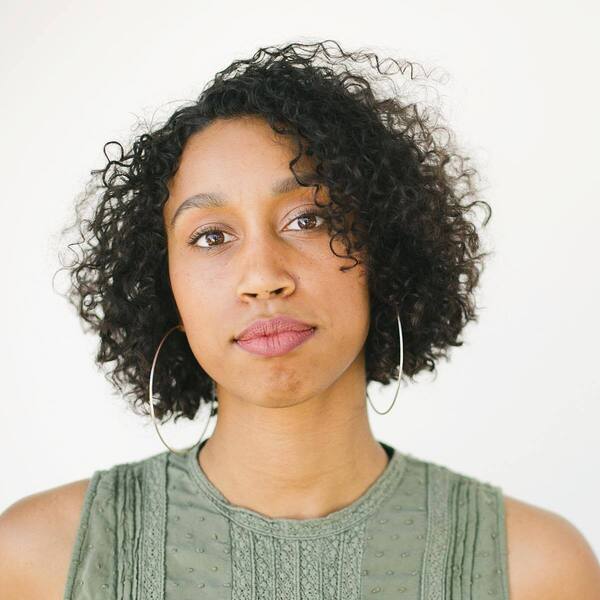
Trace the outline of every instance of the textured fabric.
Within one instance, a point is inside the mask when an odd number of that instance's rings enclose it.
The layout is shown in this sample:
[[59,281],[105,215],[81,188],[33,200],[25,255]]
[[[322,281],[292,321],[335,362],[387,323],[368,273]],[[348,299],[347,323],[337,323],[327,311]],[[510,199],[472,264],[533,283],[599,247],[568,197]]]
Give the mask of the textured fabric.
[[120,464],[93,474],[85,498],[64,596],[65,600],[193,600],[204,597],[213,600],[457,600],[509,600],[504,504],[501,488],[401,452],[380,441],[390,460],[379,478],[353,503],[324,517],[308,519],[271,518],[230,503],[208,479],[198,463],[199,442],[184,456],[165,451],[136,462]]

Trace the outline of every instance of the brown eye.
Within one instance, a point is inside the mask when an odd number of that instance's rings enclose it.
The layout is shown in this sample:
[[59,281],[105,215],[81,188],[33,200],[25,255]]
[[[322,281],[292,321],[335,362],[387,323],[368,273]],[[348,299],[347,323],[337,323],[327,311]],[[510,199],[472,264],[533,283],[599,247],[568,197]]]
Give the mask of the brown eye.
[[[227,234],[222,230],[218,228],[213,227],[206,229],[193,233],[188,242],[189,245],[196,246],[203,249],[210,249],[216,246],[222,245],[218,241],[223,238]],[[216,243],[208,243],[208,245],[203,245],[197,244],[197,240],[205,236],[209,239],[212,239]]]
[[[300,220],[303,222],[308,223],[308,226],[300,228],[300,230],[305,230],[316,229],[322,225],[324,220],[323,216],[319,215],[319,211],[313,210],[309,210],[294,218],[291,222]],[[310,226],[320,219],[321,218],[321,223],[316,224],[315,226]]]

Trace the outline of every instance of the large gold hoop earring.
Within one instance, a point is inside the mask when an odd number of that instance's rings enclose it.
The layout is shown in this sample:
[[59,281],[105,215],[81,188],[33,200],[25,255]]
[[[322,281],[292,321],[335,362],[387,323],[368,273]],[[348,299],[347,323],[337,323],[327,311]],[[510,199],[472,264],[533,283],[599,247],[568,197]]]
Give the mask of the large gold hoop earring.
[[400,356],[399,369],[398,382],[395,395],[393,400],[390,406],[386,411],[382,412],[378,411],[373,405],[367,391],[366,395],[368,400],[371,406],[377,413],[381,415],[386,414],[390,411],[394,404],[398,395],[400,387],[400,382],[402,377],[403,365],[403,340],[402,327],[398,311],[396,311],[397,315],[398,328],[399,332],[400,350]]
[[[149,403],[152,420],[157,433],[162,443],[166,446],[168,450],[176,454],[183,455],[193,448],[196,444],[184,449],[174,449],[169,446],[161,435],[155,415],[153,404],[153,383],[154,371],[160,349],[168,336],[171,332],[178,329],[183,331],[183,327],[180,325],[176,325],[167,331],[162,338],[154,355],[150,373],[149,386]],[[214,394],[211,398],[209,416],[203,431],[198,441],[202,440],[211,418],[213,414]]]

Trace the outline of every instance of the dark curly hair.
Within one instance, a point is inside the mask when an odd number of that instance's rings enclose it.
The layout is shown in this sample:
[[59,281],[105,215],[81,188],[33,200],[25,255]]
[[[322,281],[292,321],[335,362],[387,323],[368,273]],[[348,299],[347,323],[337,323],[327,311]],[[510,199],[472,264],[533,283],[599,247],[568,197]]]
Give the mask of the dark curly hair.
[[[85,331],[94,330],[101,339],[95,360],[99,367],[113,362],[105,377],[123,394],[133,397],[132,411],[141,405],[146,416],[149,374],[153,356],[164,332],[181,321],[168,279],[166,232],[162,209],[169,195],[167,184],[176,171],[186,140],[216,119],[258,114],[278,133],[292,137],[299,152],[288,165],[300,183],[293,166],[303,153],[316,159],[317,185],[327,185],[330,198],[325,217],[331,238],[342,240],[350,258],[366,265],[372,320],[365,347],[367,385],[371,380],[385,384],[398,377],[399,345],[396,310],[403,325],[404,354],[403,373],[411,379],[424,368],[434,372],[436,358],[447,357],[448,346],[460,346],[459,335],[468,322],[477,319],[474,294],[483,266],[479,235],[468,213],[479,204],[487,209],[486,225],[491,215],[490,205],[479,199],[473,180],[477,172],[465,166],[469,159],[456,152],[451,133],[414,102],[404,101],[376,54],[368,52],[344,52],[333,39],[311,44],[296,43],[261,48],[248,60],[237,60],[214,76],[194,102],[176,109],[160,128],[150,129],[137,136],[126,153],[120,143],[112,140],[103,146],[107,162],[103,169],[91,171],[92,178],[75,203],[76,221],[62,233],[79,226],[80,240],[67,245],[78,257],[65,267],[70,275],[66,298],[76,307]],[[184,335],[171,335],[162,352],[154,382],[155,412],[158,419],[194,418],[202,402],[214,399],[214,383],[195,358]],[[415,63],[386,59],[392,66],[415,81]],[[375,86],[391,80],[394,94],[375,94]],[[379,74],[349,69],[348,61],[367,64]],[[107,151],[114,144],[120,155],[111,159]]]

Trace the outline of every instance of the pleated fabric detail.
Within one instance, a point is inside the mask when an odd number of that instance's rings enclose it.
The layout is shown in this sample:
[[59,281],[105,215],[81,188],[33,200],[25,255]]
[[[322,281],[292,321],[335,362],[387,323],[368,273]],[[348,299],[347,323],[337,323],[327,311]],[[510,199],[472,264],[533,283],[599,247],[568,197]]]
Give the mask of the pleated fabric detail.
[[487,598],[494,600],[509,600],[507,543],[503,493],[500,487],[469,477],[430,462],[426,466],[428,485],[428,533],[424,554],[422,588],[420,598],[424,600],[471,600]]
[[164,548],[166,517],[166,454],[162,454],[142,461],[116,465],[110,469],[95,471],[86,492],[76,540],[73,550],[64,595],[64,600],[97,600],[101,599],[122,600],[164,600]]

